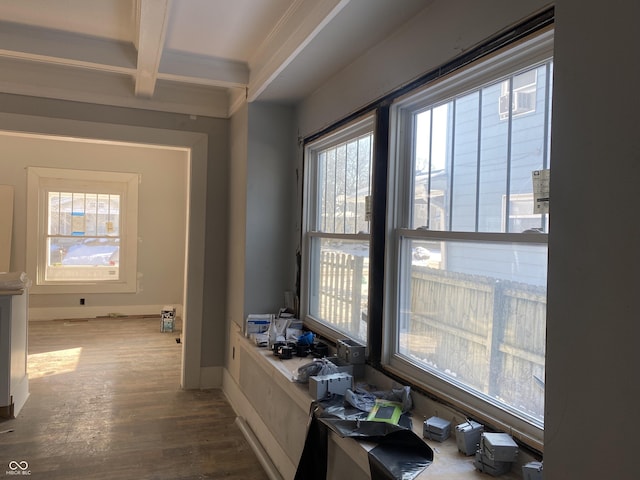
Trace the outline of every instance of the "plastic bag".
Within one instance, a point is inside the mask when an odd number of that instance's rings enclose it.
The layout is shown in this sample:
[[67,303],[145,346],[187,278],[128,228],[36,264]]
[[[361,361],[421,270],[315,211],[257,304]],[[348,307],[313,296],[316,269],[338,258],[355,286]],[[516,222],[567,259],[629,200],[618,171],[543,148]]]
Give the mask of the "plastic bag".
[[293,380],[300,383],[308,383],[311,376],[317,376],[338,373],[338,367],[329,361],[323,358],[324,359],[316,359],[311,362],[301,366],[293,376]]

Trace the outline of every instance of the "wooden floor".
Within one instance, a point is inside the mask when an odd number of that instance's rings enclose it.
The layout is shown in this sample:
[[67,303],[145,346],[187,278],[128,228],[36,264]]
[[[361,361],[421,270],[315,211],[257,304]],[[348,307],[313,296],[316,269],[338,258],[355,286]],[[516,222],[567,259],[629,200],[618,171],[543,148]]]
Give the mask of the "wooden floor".
[[220,390],[184,391],[179,388],[181,346],[178,342],[180,323],[174,333],[160,333],[160,318],[109,318],[80,321],[51,321],[31,322],[29,328],[29,377],[31,395],[17,419],[0,420],[0,477],[13,475],[28,463],[31,479],[110,479],[200,479],[261,480],[267,477],[234,421],[236,416]]

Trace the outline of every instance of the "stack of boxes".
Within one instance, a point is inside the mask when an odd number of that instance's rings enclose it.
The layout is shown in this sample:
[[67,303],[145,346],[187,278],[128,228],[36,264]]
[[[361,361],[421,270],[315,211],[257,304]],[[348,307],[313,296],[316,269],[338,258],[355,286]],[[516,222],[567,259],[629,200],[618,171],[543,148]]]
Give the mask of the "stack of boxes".
[[503,474],[509,472],[518,454],[518,449],[517,445],[510,435],[503,433],[485,433],[481,433],[480,446],[475,455],[474,465],[480,471],[485,472],[493,476],[498,476]]

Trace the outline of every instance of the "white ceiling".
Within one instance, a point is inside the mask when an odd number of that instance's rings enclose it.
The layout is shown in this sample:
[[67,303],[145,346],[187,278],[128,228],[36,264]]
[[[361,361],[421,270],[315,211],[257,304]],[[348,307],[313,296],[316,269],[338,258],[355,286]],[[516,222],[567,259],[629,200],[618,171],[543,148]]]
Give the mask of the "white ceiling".
[[0,0],[0,92],[184,113],[226,117],[246,99],[294,103],[312,92],[327,79],[401,26],[433,0]]

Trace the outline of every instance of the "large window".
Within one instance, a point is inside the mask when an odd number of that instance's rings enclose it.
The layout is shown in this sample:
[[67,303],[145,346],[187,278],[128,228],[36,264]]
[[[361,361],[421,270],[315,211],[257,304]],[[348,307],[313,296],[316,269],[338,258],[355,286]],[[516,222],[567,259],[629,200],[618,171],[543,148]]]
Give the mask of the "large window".
[[118,292],[135,291],[136,282],[137,234],[137,197],[138,175],[112,172],[100,172],[32,167],[28,169],[29,192],[29,247],[36,255],[31,255],[28,264],[29,273],[35,280],[33,293]]
[[534,448],[542,449],[544,417],[547,245],[549,229],[549,196],[553,31],[545,28],[525,39],[504,39],[502,48],[489,54],[482,48],[449,64],[417,81],[414,88],[406,87],[367,107],[376,116],[355,120],[305,144],[305,165],[301,310],[307,325],[332,339],[344,335],[367,343],[371,365],[458,408],[465,415],[512,434]]
[[305,265],[307,274],[303,277],[307,281],[304,297],[309,320],[322,330],[328,327],[332,336],[345,334],[366,343],[369,266],[369,209],[371,190],[371,169],[373,138],[373,120],[368,117],[309,144],[305,153],[307,200],[305,207]]
[[392,108],[397,145],[393,153],[392,189],[395,193],[387,245],[392,251],[388,263],[389,294],[385,320],[391,340],[385,357],[389,367],[479,417],[541,441],[543,424],[548,214],[534,209],[533,173],[549,169],[551,82],[551,34],[546,34],[415,92],[398,100]]

